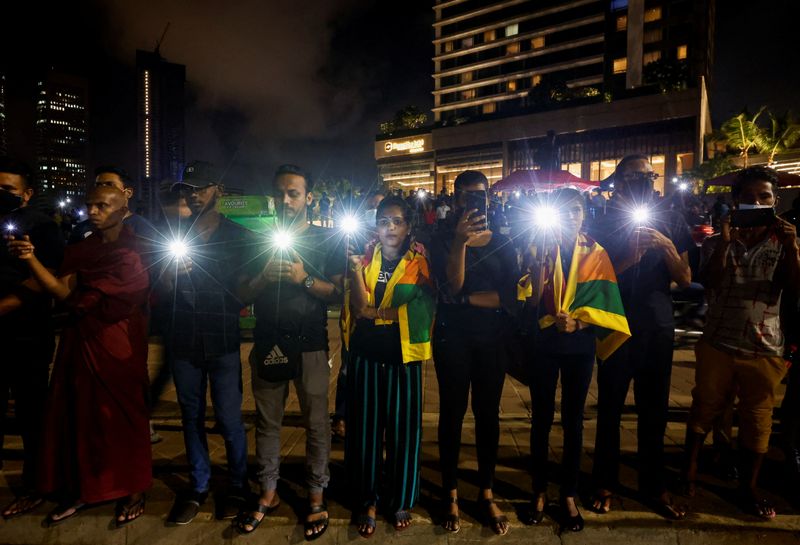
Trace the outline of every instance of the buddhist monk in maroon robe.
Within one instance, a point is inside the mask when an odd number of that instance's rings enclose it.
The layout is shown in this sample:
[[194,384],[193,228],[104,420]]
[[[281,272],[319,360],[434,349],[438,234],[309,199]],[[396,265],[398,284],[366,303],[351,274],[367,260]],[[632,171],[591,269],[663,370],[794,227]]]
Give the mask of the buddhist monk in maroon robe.
[[73,516],[88,505],[118,499],[115,520],[118,527],[138,518],[144,511],[144,493],[151,485],[152,471],[147,402],[147,341],[144,309],[148,295],[148,276],[139,255],[134,234],[121,223],[126,211],[124,195],[115,188],[97,188],[86,197],[89,220],[94,226],[94,234],[77,244],[68,247],[59,277],[51,275],[35,257],[35,247],[25,238],[8,242],[10,252],[27,262],[40,285],[68,308],[70,318],[62,333],[51,378],[47,405],[39,475],[40,492],[58,498],[60,503],[46,518],[48,524],[59,523]]

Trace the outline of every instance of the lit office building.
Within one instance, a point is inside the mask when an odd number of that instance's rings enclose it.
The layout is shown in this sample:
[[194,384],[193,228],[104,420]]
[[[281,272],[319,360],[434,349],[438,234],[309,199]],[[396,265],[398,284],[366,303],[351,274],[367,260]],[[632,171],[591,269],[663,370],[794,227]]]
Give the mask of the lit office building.
[[[466,169],[481,170],[492,183],[518,169],[561,168],[585,179],[600,180],[609,175],[622,157],[630,152],[648,154],[658,172],[669,179],[692,167],[702,157],[703,135],[711,130],[707,94],[713,56],[714,0],[440,0],[434,4],[434,125],[420,132],[377,137],[376,157],[381,175],[398,187],[451,190],[455,175]],[[414,139],[427,145],[410,153],[407,148]],[[669,191],[661,179],[660,191]]]
[[74,197],[83,195],[85,189],[88,146],[88,81],[80,76],[50,71],[38,82],[36,104],[36,161],[38,174],[42,190],[60,197]]
[[148,52],[139,50],[136,55],[138,98],[138,198],[144,207],[152,213],[156,208],[156,200],[160,184],[165,180],[179,180],[185,161],[184,87],[185,83],[185,66],[168,62],[162,58],[158,52]]

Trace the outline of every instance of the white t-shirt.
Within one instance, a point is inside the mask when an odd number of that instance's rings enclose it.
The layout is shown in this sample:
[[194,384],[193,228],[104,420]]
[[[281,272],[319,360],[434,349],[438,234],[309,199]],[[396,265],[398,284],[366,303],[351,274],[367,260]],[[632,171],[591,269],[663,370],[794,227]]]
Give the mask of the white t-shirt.
[[446,219],[447,215],[447,211],[448,213],[450,209],[450,207],[445,204],[441,204],[443,205],[438,206],[436,210],[436,216],[437,220],[442,220]]

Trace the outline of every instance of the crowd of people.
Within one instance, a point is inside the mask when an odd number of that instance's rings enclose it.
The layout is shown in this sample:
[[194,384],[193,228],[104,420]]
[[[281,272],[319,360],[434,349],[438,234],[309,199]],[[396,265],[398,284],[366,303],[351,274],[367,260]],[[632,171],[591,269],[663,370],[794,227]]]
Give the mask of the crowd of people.
[[[671,286],[688,287],[693,279],[688,252],[696,247],[683,211],[653,197],[653,166],[644,155],[624,157],[614,173],[615,190],[608,202],[567,187],[514,199],[511,206],[492,201],[484,174],[467,170],[455,178],[454,195],[369,193],[363,200],[357,228],[348,227],[324,192],[315,205],[313,177],[296,165],[279,166],[268,190],[276,205],[276,226],[265,236],[252,233],[218,213],[217,203],[225,191],[218,172],[206,163],[191,163],[163,199],[163,220],[154,225],[128,209],[134,190],[123,170],[101,166],[85,199],[87,219],[74,227],[67,241],[54,219],[28,206],[35,191],[32,173],[22,162],[0,158],[0,216],[7,240],[0,250],[0,336],[6,348],[1,387],[3,410],[11,394],[24,445],[22,488],[2,516],[12,518],[34,510],[45,501],[57,502],[44,521],[53,526],[100,502],[116,501],[115,524],[119,528],[141,517],[152,478],[149,417],[164,381],[147,382],[148,332],[158,332],[177,393],[189,470],[188,487],[177,496],[166,522],[189,525],[209,495],[211,467],[205,424],[207,391],[225,446],[229,487],[216,512],[243,533],[253,532],[280,504],[281,432],[290,383],[296,387],[305,430],[307,509],[302,522],[307,541],[323,535],[330,522],[326,503],[332,433],[344,439],[348,484],[357,532],[366,539],[375,534],[381,512],[399,532],[409,527],[421,487],[422,366],[433,359],[439,388],[438,442],[443,528],[452,533],[460,530],[459,462],[463,422],[470,399],[475,421],[478,503],[486,524],[499,536],[509,532],[509,519],[493,499],[500,428],[499,408],[513,342],[525,342],[523,367],[532,398],[530,502],[521,519],[528,524],[541,524],[547,511],[549,441],[560,377],[564,443],[558,479],[561,529],[578,532],[585,527],[578,500],[584,409],[592,377],[597,372],[598,402],[590,508],[600,514],[611,512],[620,486],[620,422],[632,382],[637,415],[639,493],[644,503],[668,519],[683,519],[688,509],[670,489],[664,451],[672,368],[674,328]],[[703,242],[697,276],[703,280],[709,307],[704,335],[696,347],[696,380],[688,424],[682,491],[691,497],[698,487],[698,458],[706,435],[735,404],[739,417],[740,507],[767,521],[776,511],[758,490],[758,477],[770,437],[776,390],[787,371],[784,348],[796,339],[800,260],[795,223],[774,215],[778,178],[770,168],[752,167],[740,171],[732,188],[733,210],[719,214],[719,232]],[[239,321],[241,308],[252,303],[256,321],[249,361],[256,412],[257,493],[252,495],[248,476]],[[342,364],[337,384],[334,419],[329,414],[328,305],[341,304]],[[787,458],[800,475],[797,441],[800,372],[793,367],[783,411]],[[57,350],[53,307],[62,318]]]

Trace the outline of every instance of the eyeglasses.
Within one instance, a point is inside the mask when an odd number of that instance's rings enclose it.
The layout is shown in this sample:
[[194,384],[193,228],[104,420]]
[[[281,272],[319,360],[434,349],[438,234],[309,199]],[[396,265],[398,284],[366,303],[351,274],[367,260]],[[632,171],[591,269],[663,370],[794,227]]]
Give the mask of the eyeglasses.
[[661,176],[656,172],[628,172],[623,175],[623,179],[627,181],[633,181],[650,182],[654,181]]
[[394,225],[396,227],[400,227],[406,224],[406,219],[399,217],[395,217],[393,218],[381,218],[377,220],[377,226],[381,228],[387,228],[391,225]]

